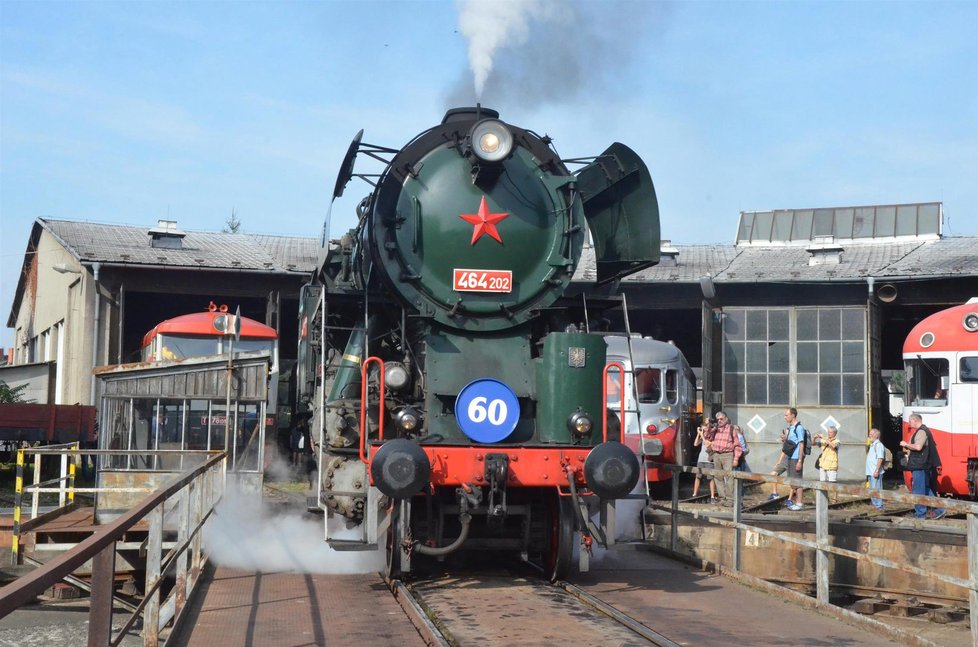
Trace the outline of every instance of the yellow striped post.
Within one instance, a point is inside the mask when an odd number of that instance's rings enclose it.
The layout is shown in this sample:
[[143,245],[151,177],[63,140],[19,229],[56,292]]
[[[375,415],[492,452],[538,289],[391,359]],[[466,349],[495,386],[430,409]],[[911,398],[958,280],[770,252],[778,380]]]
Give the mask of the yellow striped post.
[[17,453],[15,487],[15,499],[13,515],[13,524],[11,536],[11,565],[16,566],[19,562],[19,546],[23,483],[24,452],[23,449],[18,449]]
[[75,494],[75,486],[76,464],[79,459],[78,451],[79,449],[79,444],[77,443],[72,446],[72,457],[69,462],[68,485],[68,500],[69,504],[74,502]]

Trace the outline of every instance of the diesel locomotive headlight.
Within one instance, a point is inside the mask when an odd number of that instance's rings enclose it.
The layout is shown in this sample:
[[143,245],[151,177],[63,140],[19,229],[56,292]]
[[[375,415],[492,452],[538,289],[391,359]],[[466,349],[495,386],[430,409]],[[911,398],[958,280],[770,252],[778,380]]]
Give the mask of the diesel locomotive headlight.
[[401,390],[408,384],[409,376],[407,369],[404,365],[398,362],[387,362],[385,365],[385,385],[392,390],[397,391]]
[[415,430],[419,426],[421,417],[419,413],[412,407],[405,407],[397,412],[395,415],[395,424],[400,430],[408,432]]
[[967,332],[974,332],[978,331],[978,313],[970,312],[964,316],[963,321],[963,326]]
[[593,419],[584,411],[578,410],[569,417],[567,422],[568,430],[573,434],[581,436],[588,434],[593,427]]
[[486,119],[475,124],[470,133],[470,143],[472,152],[481,160],[488,162],[497,162],[507,157],[513,149],[513,138],[512,134],[503,122],[493,119]]
[[664,446],[661,440],[657,438],[644,441],[644,454],[647,456],[661,456],[664,450]]

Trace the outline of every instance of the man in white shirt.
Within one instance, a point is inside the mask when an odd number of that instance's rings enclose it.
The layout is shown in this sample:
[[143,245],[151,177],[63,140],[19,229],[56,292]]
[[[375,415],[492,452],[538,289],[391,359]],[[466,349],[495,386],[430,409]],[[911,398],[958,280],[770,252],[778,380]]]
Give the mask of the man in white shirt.
[[[880,430],[876,428],[872,428],[869,433],[870,442],[867,453],[865,467],[870,490],[881,490],[883,487],[883,483],[885,452],[885,448],[879,439],[880,435]],[[878,510],[883,510],[884,507],[882,499],[871,497],[871,501],[874,507]]]

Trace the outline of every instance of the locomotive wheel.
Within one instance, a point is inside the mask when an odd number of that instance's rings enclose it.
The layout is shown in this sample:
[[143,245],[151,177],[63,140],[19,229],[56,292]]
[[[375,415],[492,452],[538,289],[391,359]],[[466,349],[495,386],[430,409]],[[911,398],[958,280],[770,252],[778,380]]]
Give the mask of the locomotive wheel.
[[548,508],[547,544],[543,556],[543,565],[546,576],[551,582],[566,578],[569,572],[573,553],[574,527],[575,523],[572,502],[568,497],[555,496]]

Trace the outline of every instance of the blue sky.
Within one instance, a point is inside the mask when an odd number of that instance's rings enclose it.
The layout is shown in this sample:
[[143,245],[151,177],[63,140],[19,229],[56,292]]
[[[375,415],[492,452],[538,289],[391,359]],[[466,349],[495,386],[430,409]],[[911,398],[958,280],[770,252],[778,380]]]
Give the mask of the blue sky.
[[[247,232],[317,236],[329,206],[335,173],[352,136],[363,127],[365,141],[397,148],[440,119],[446,108],[475,101],[466,37],[456,2],[28,2],[0,1],[0,313],[8,315],[31,225],[37,216],[149,226],[166,217],[191,230],[221,230],[233,207]],[[595,155],[614,140],[638,150],[650,168],[659,197],[663,237],[682,243],[732,243],[740,210],[944,201],[947,234],[978,236],[978,2],[524,2],[531,19],[522,42],[505,41],[496,51],[481,103],[498,109],[504,119],[554,137],[557,150],[565,157]],[[331,211],[334,236],[353,222],[353,208],[368,188],[355,180]],[[1,329],[0,346],[10,346],[13,331]],[[488,22],[475,20],[478,36],[490,28]]]

